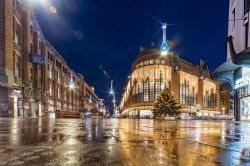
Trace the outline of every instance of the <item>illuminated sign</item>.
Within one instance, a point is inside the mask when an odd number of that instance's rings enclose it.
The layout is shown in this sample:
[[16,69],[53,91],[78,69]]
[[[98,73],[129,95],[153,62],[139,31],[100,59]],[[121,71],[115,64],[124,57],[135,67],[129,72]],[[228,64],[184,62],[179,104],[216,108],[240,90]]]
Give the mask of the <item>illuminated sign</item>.
[[241,79],[236,80],[235,89],[237,89],[245,86],[250,85],[250,77],[242,77],[244,78],[239,78]]
[[40,64],[41,65],[45,64],[45,57],[41,55],[31,54],[30,57],[30,61],[35,64]]

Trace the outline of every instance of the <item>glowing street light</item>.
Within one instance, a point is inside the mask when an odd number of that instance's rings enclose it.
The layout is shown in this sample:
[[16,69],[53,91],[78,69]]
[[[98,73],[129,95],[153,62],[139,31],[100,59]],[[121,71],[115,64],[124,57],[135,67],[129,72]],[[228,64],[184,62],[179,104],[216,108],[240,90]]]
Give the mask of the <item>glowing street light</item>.
[[111,80],[111,87],[109,93],[111,95],[115,94],[114,93],[113,86],[113,80]]
[[75,85],[74,87],[74,82],[72,74],[71,75],[70,83],[69,87],[71,90],[74,89]]
[[164,56],[166,56],[168,52],[169,49],[166,37],[166,33],[167,25],[165,22],[162,26],[163,34],[163,39],[160,51],[161,51],[161,55]]

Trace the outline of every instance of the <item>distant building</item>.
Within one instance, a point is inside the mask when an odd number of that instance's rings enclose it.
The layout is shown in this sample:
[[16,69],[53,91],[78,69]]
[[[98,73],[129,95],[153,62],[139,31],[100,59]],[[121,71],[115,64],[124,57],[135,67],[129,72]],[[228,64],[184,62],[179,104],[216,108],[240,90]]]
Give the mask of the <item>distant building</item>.
[[230,108],[235,117],[236,120],[250,120],[250,47],[250,40],[249,36],[250,32],[249,24],[250,16],[249,18],[250,10],[250,0],[230,0],[229,7],[228,37],[226,40],[228,44],[227,61],[218,67],[213,74],[213,77],[218,80],[222,81],[222,90],[230,92]]
[[94,91],[94,88],[89,86],[84,80],[83,89],[83,104],[84,108],[86,111],[91,112],[92,109],[98,109],[99,111],[99,98]]
[[206,115],[204,116],[221,114],[219,107],[219,85],[215,81],[211,80],[208,72],[204,70],[200,70],[198,66],[195,66],[184,60],[179,58],[179,56],[171,53],[165,56],[162,56],[159,49],[152,48],[154,49],[141,49],[140,53],[133,64],[131,74],[128,79],[124,94],[119,107],[122,116],[137,117],[153,117],[153,105],[157,97],[162,90],[169,87],[174,96],[183,107],[184,116],[188,114]]

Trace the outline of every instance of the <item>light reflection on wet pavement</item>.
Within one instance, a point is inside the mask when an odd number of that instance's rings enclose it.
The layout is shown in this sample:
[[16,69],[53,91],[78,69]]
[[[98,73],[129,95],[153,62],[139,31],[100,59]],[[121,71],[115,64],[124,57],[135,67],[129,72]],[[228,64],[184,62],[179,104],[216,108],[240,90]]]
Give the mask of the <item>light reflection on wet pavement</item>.
[[186,166],[193,165],[250,165],[250,122],[244,122],[208,121],[164,121],[125,119],[24,119],[14,119],[0,118],[0,165],[101,165],[182,165]]

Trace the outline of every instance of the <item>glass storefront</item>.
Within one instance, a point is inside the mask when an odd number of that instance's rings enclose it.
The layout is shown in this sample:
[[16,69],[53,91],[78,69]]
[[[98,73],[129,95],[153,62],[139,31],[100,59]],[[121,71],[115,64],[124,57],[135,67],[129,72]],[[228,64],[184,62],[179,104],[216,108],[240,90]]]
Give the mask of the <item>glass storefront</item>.
[[250,96],[242,98],[240,100],[240,106],[241,120],[250,120]]
[[[250,120],[250,85],[246,85],[248,86],[244,86],[239,89],[240,107],[240,120]],[[250,68],[242,68],[242,78],[249,78],[250,74]]]

